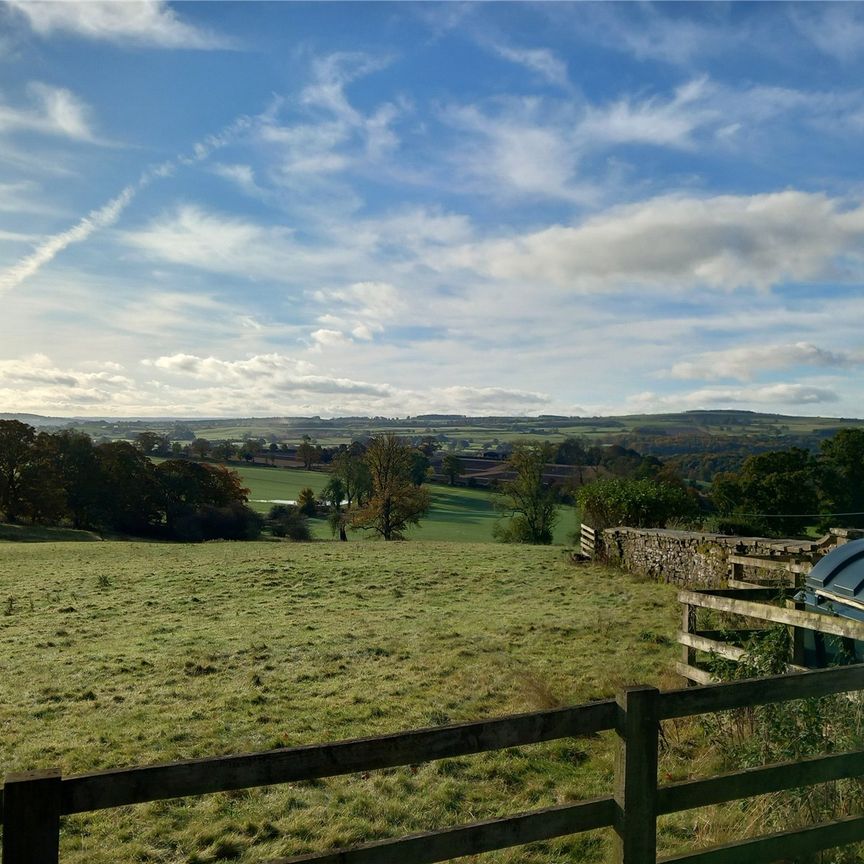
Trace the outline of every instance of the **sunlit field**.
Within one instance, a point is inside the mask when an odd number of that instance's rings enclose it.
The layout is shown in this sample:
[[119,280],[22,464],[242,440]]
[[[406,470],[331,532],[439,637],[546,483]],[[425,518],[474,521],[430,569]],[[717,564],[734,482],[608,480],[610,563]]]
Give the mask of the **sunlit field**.
[[[607,697],[627,683],[668,683],[677,613],[674,589],[596,567],[574,567],[560,548],[447,543],[214,543],[187,545],[155,543],[0,543],[0,772],[58,765],[65,773],[301,744],[499,715]],[[61,839],[63,864],[139,861],[195,862],[237,859],[252,862],[589,797],[611,788],[613,741],[607,734],[363,775],[151,804],[67,818]],[[604,861],[609,837],[601,832],[484,856],[490,862]]]

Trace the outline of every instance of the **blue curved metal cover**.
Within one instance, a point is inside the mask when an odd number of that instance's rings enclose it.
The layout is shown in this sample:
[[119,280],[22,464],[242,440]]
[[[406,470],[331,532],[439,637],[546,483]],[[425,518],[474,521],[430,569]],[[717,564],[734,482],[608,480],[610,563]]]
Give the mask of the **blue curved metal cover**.
[[843,544],[825,556],[818,562],[807,576],[806,587],[811,591],[818,591],[824,595],[835,597],[839,600],[850,599],[864,601],[864,538]]

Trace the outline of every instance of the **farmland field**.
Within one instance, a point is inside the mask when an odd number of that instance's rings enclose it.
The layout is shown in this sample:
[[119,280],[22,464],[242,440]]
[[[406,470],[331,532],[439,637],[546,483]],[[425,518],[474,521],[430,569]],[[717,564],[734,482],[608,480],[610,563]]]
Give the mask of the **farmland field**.
[[[196,545],[99,542],[0,545],[0,772],[58,765],[64,773],[308,743],[550,707],[607,696],[637,681],[672,686],[673,635],[678,616],[674,589],[597,567],[573,567],[556,548],[446,543],[212,543]],[[65,819],[60,848],[64,864],[138,861],[193,862],[232,860],[251,862],[585,798],[610,789],[613,741],[607,733],[591,739],[562,741],[363,775],[144,805]],[[605,861],[609,836],[600,832],[483,856],[489,862]]]

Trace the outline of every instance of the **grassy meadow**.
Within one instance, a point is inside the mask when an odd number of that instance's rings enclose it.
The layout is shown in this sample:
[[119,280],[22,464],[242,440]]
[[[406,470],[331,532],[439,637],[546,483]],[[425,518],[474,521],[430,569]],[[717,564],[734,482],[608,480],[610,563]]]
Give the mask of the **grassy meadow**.
[[[480,543],[493,541],[493,527],[499,516],[492,507],[490,492],[461,486],[452,487],[439,484],[426,484],[433,500],[430,512],[417,527],[411,528],[408,535],[412,540],[472,542]],[[300,490],[308,486],[319,494],[329,480],[329,474],[323,471],[310,471],[260,466],[230,466],[242,476],[245,485],[250,489],[250,506],[264,514],[270,509],[274,500],[296,500]],[[566,544],[577,527],[576,509],[570,506],[560,507],[558,522],[554,534],[555,544]],[[331,539],[331,533],[326,519],[312,519],[310,525],[314,538]],[[361,532],[352,535],[352,539],[362,539],[365,535]]]
[[[450,543],[200,543],[0,543],[0,773],[56,765],[66,773],[310,743],[558,706],[612,695],[624,685],[641,682],[674,687],[675,589],[597,567],[571,565],[559,548]],[[66,818],[60,843],[63,864],[140,861],[171,864],[233,860],[252,862],[525,810],[604,793],[611,788],[614,741],[607,734],[328,780],[148,804]],[[598,832],[464,860],[541,863],[607,861],[609,832]]]

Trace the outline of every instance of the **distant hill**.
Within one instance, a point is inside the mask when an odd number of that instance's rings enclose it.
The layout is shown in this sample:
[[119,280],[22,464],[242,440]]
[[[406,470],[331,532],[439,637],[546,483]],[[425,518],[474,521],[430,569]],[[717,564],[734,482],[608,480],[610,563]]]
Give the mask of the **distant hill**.
[[24,413],[0,413],[0,420],[16,420],[30,425],[34,427],[49,426],[64,426],[75,422],[75,418],[68,418],[52,417],[34,414]]

